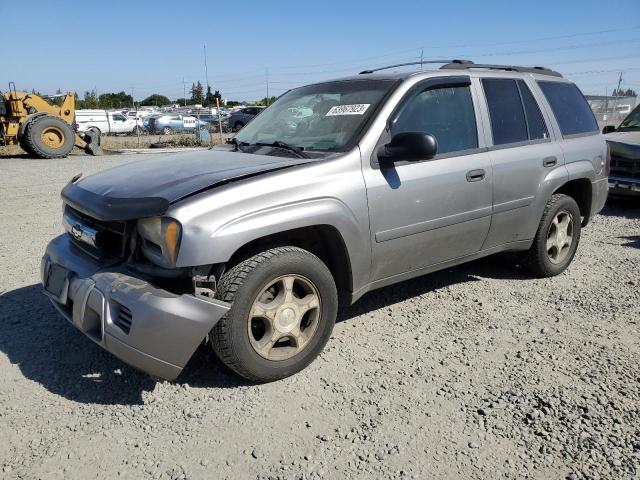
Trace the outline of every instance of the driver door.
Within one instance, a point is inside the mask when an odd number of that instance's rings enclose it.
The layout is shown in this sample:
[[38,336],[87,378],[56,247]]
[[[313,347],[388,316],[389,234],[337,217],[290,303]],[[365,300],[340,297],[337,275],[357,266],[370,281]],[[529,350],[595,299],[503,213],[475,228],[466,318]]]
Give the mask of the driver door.
[[364,172],[368,199],[373,250],[372,282],[378,280],[436,265],[443,262],[473,254],[480,250],[489,230],[492,210],[492,174],[490,160],[485,148],[479,148],[478,126],[481,121],[469,77],[441,77],[427,80],[408,92],[391,117],[386,130],[379,142],[379,146],[386,144],[395,134],[403,132],[422,132],[434,135],[438,143],[438,154],[431,160],[396,161],[392,164],[376,164],[377,155],[374,150],[371,165],[365,165]]

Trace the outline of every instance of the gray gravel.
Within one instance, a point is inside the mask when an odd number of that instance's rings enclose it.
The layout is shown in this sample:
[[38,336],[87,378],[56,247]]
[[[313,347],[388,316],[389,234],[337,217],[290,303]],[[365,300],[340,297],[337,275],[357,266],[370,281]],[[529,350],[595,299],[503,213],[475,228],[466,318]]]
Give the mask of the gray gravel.
[[63,160],[0,159],[0,440],[0,478],[230,478],[284,479],[345,478],[640,478],[640,288],[640,203],[612,203],[584,232],[575,262],[562,277],[535,280],[513,265],[510,255],[492,257],[374,292],[343,312],[326,350],[310,368],[292,378],[262,386],[249,385],[225,369],[210,351],[202,347],[176,383],[156,383],[104,352],[58,317],[41,293],[38,278],[39,261],[47,241],[61,231],[59,190],[76,172],[90,173],[129,160],[144,161],[146,157],[75,157]]

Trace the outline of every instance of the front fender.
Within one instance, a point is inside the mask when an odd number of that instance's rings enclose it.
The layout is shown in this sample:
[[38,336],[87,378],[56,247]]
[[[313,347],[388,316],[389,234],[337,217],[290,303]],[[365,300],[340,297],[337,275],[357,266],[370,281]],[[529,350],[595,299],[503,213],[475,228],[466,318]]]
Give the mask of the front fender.
[[363,241],[370,241],[366,226],[359,222],[356,216],[346,204],[335,198],[317,198],[263,209],[246,214],[222,224],[208,238],[203,238],[199,230],[190,231],[187,225],[183,234],[178,263],[185,266],[225,263],[243,246],[257,239],[295,229],[324,225],[332,226],[341,236],[350,260],[354,286],[366,283],[370,259],[370,247],[363,245]]

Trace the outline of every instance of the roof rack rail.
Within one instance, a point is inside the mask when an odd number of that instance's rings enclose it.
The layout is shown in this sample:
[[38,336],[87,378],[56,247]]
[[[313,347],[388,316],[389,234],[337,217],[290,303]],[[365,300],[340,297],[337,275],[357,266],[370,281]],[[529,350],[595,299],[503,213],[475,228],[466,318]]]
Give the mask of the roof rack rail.
[[477,68],[484,69],[510,71],[525,73],[535,73],[553,76],[562,78],[562,74],[556,71],[540,66],[528,67],[508,65],[482,64],[476,64],[470,61],[462,62],[458,62],[454,61],[441,66],[440,69],[464,69],[468,70]]
[[465,60],[451,60],[442,59],[438,60],[426,60],[414,62],[403,63],[390,65],[377,68],[373,69],[370,69],[359,72],[359,74],[370,74],[379,71],[398,67],[407,66],[429,64],[448,64],[446,65],[458,64],[462,65],[473,62]]

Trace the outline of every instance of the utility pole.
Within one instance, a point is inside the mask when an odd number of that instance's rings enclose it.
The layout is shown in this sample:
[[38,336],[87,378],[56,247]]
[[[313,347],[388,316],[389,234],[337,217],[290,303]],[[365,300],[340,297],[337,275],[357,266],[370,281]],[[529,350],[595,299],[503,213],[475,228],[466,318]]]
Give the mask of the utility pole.
[[[206,44],[203,46],[204,50],[204,58],[205,74],[205,78],[207,90],[208,93],[209,87],[208,72],[207,59],[206,48]],[[206,92],[205,94],[205,100],[206,98]]]
[[616,96],[622,96],[620,95],[620,91],[622,80],[622,72],[620,72],[619,75],[618,85],[617,87]]
[[266,68],[265,71],[266,91],[266,103],[268,107],[270,102],[269,95],[269,77],[268,68]]
[[185,108],[186,106],[186,86],[184,77],[182,78],[183,88],[183,101]]
[[131,89],[132,105],[132,109],[136,110],[135,109],[134,92],[134,87],[132,84]]
[[423,69],[423,48],[421,49],[420,60],[420,71],[424,70]]

